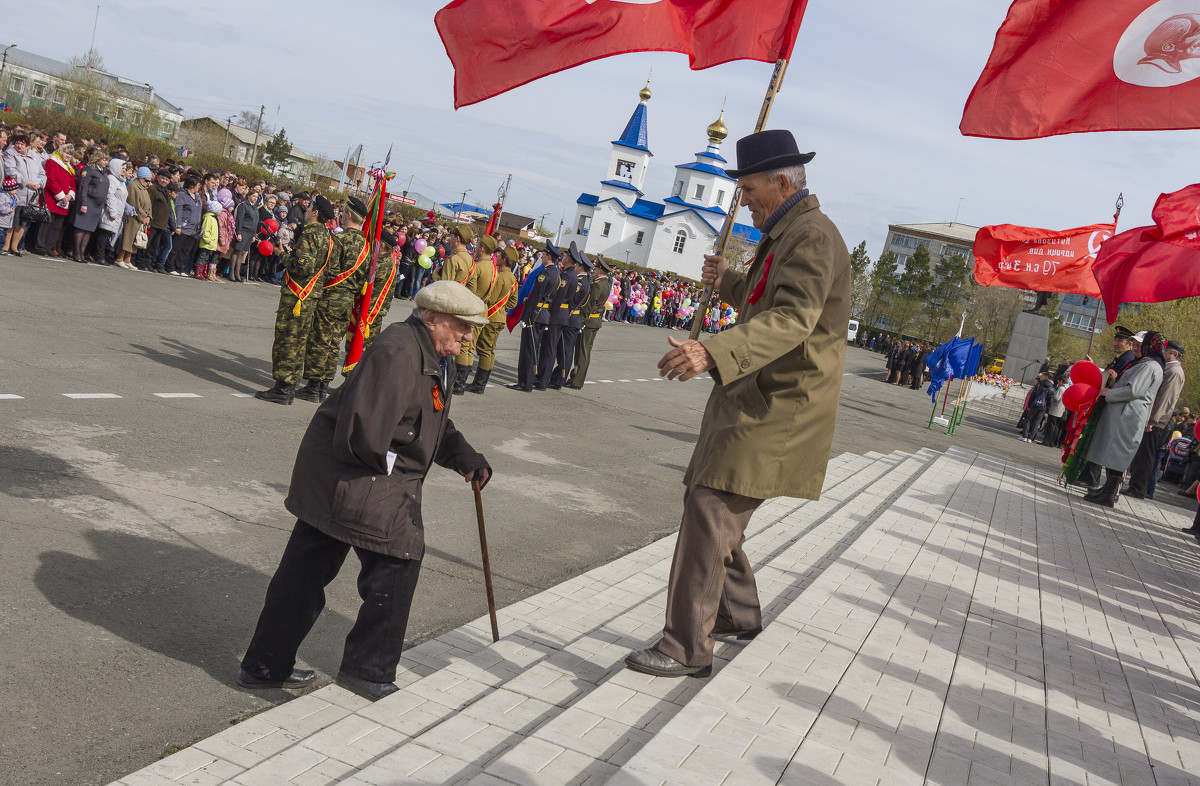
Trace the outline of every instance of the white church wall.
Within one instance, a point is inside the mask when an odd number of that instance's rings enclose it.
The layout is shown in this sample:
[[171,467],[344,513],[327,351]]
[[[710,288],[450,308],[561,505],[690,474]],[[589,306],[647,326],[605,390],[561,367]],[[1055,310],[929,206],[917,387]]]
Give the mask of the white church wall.
[[[694,279],[699,279],[705,254],[711,253],[717,235],[692,212],[684,212],[660,220],[647,262],[647,267],[669,271]],[[683,240],[682,254],[676,250],[681,232]]]

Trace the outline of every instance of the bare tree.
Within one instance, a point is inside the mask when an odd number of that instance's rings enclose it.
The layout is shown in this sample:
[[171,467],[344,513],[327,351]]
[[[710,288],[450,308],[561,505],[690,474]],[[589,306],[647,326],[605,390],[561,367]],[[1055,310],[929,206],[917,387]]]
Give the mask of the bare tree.
[[[252,110],[242,110],[234,120],[234,125],[251,130],[256,130],[259,120],[259,113]],[[260,134],[264,137],[270,137],[275,135],[275,129],[264,118]]]

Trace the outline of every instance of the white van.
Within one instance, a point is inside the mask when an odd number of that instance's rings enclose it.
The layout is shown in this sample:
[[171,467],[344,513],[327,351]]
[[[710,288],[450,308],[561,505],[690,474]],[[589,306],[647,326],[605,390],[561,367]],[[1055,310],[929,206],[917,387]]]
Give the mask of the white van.
[[856,320],[850,320],[848,326],[848,333],[847,340],[851,343],[855,341],[859,328],[859,322]]

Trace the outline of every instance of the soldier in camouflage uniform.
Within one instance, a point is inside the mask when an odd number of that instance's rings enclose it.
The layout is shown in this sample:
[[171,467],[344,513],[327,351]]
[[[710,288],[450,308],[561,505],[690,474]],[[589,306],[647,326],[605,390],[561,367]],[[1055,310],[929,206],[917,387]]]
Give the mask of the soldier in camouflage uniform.
[[274,342],[272,348],[272,375],[276,382],[272,389],[254,393],[257,398],[274,403],[291,405],[295,389],[304,369],[305,354],[328,264],[332,258],[333,238],[323,222],[336,217],[332,204],[322,196],[318,196],[310,205],[304,217],[305,225],[296,235],[292,253],[284,259],[285,275],[275,322]]
[[380,257],[377,265],[375,278],[372,287],[372,304],[368,313],[369,329],[364,339],[363,352],[369,347],[382,328],[383,321],[390,309],[395,294],[399,264],[399,252],[393,260],[393,250],[397,244],[397,238],[391,231],[384,229],[381,233]]
[[[478,367],[473,382],[465,387],[466,391],[479,394],[484,393],[495,361],[495,350],[501,330],[505,326],[507,310],[516,307],[518,284],[511,268],[519,259],[519,254],[514,246],[508,246],[497,257],[497,274],[494,282],[484,299],[487,306],[486,315],[490,320],[489,324],[481,328],[476,341],[479,357]],[[486,241],[490,236],[484,236]]]
[[360,199],[350,197],[341,217],[342,232],[335,236],[333,253],[327,270],[306,351],[304,375],[307,379],[306,387],[296,392],[294,397],[318,403],[327,397],[329,384],[336,374],[341,344],[353,319],[353,310],[369,271],[368,253],[369,247],[361,228],[367,209]]

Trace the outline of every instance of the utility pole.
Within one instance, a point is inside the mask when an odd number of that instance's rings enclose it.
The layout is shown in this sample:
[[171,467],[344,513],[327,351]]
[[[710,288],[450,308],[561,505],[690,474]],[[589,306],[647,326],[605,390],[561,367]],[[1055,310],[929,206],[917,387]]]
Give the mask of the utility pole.
[[3,52],[3,56],[0,60],[0,105],[7,106],[6,100],[7,90],[4,86],[3,76],[6,66],[8,51],[18,45],[14,43],[4,48]]
[[458,212],[461,216],[465,209],[465,198],[466,194],[470,192],[471,189],[466,189],[463,193],[460,202]]
[[228,158],[228,140],[230,133],[230,128],[231,120],[237,115],[232,115],[227,118],[227,130],[222,148],[222,157]]
[[255,167],[257,164],[257,153],[259,138],[261,131],[262,121],[265,110],[265,105],[260,105],[260,113],[256,130],[255,138],[250,165]]
[[407,188],[403,192],[403,197],[407,197],[409,192],[411,189],[411,185],[415,176],[416,175],[410,175],[410,179]]

